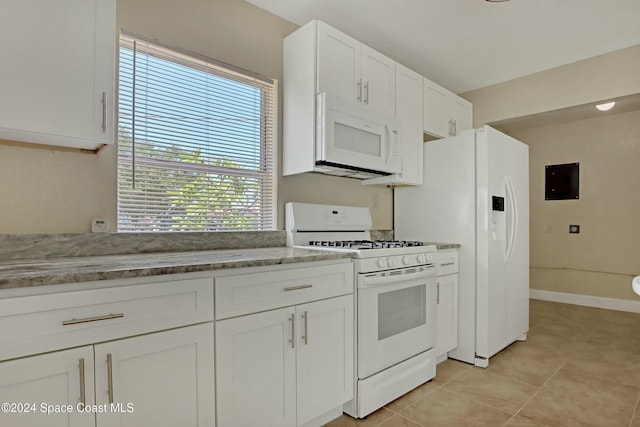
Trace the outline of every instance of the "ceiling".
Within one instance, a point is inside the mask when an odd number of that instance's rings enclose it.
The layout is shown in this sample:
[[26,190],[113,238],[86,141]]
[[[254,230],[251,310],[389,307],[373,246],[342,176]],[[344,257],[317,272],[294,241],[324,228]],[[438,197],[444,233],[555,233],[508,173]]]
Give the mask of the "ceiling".
[[461,93],[631,46],[640,44],[640,0],[514,0],[496,3],[477,0],[246,0],[251,3],[298,25],[302,25],[313,19],[320,19],[456,93]]
[[581,105],[515,118],[489,123],[492,126],[510,135],[519,131],[537,127],[558,125],[582,120],[586,120],[609,115],[620,114],[635,111],[640,111],[640,94],[636,94],[617,98],[615,100],[615,106],[610,110],[604,112],[599,110],[594,106],[598,103],[592,103]]

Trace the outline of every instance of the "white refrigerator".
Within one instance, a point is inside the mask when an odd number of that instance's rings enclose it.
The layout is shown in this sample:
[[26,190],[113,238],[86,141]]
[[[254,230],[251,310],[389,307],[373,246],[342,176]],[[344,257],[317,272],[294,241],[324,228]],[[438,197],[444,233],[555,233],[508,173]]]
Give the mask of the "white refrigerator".
[[395,189],[394,222],[396,239],[418,240],[459,244],[458,347],[449,353],[449,357],[484,367],[488,366],[489,358],[516,340],[525,340],[529,325],[529,180],[528,146],[486,125],[480,129],[466,131],[457,136],[424,143],[424,186],[399,188]]

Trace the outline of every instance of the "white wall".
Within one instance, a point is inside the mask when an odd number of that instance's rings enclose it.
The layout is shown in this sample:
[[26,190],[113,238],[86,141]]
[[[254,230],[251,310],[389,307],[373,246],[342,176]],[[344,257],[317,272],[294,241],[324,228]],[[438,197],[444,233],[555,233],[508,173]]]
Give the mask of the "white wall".
[[[638,300],[631,288],[631,278],[640,274],[640,192],[638,188],[640,181],[640,111],[620,114],[607,114],[597,118],[512,132],[513,136],[528,144],[530,148],[530,219],[531,288],[537,289],[615,298]],[[569,163],[580,162],[580,200],[545,201],[544,197],[545,165]],[[569,224],[581,225],[581,234],[568,234]]]
[[[102,217],[110,222],[110,231],[115,231],[116,215],[116,149],[113,145],[97,155],[31,148],[5,143],[0,144],[0,185],[2,189],[0,201],[0,233],[40,233],[89,232],[91,218]],[[192,51],[278,80],[282,88],[282,39],[298,27],[242,0],[117,0],[118,27],[168,45]],[[359,205],[371,207],[374,229],[392,229],[392,190],[382,187],[362,186],[360,181],[312,174],[282,178],[281,173],[278,185],[278,229],[284,228],[284,203],[288,201]]]

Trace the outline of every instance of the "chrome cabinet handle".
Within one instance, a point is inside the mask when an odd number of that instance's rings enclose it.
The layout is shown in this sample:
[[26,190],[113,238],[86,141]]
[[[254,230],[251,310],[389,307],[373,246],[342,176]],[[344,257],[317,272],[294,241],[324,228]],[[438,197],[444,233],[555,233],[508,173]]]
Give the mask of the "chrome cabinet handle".
[[291,348],[295,350],[295,314],[293,314],[289,317],[289,321],[291,322],[291,339],[289,340],[291,344]]
[[86,323],[106,320],[110,320],[125,317],[124,313],[111,313],[113,314],[92,317],[76,319],[74,318],[70,320],[64,321],[62,323],[63,326],[75,325],[76,324]]
[[84,405],[86,405],[86,395],[85,374],[85,367],[84,358],[80,358],[79,361],[79,365],[80,387],[80,402]]
[[369,102],[369,82],[367,82],[364,86],[365,96],[364,100],[364,104],[368,104]]
[[440,297],[440,284],[441,283],[437,282],[437,296],[436,301],[438,306],[439,305]]
[[285,287],[284,289],[285,293],[287,291],[292,291],[310,288],[314,287],[313,286],[312,284],[305,284],[307,285],[302,285],[290,287]]
[[113,371],[112,354],[108,352],[107,357],[107,365],[108,387],[108,399],[110,404],[114,402],[113,379]]
[[304,311],[303,315],[302,313],[302,317],[304,320],[304,336],[302,337],[304,341],[305,345],[308,345],[308,320],[308,311]]
[[448,263],[443,263],[439,265],[441,266],[448,266],[456,264],[453,262],[446,262]]
[[357,99],[358,101],[362,101],[362,79],[359,79],[357,83]]
[[452,120],[453,128],[453,134],[454,136],[457,135],[457,122],[456,120]]
[[448,123],[449,127],[449,136],[453,136],[453,121],[451,118]]
[[102,101],[101,99],[102,107],[102,132],[106,134],[107,128],[106,119],[107,113],[106,115],[107,107],[106,92],[102,92]]

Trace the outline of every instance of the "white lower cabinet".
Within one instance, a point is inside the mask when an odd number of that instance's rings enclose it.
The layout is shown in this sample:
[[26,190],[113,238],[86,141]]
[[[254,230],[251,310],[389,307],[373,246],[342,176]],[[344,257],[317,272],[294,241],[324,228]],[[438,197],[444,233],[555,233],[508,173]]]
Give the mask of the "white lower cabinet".
[[301,425],[310,421],[331,409],[353,398],[354,334],[354,305],[353,294],[340,297],[314,302],[296,307],[297,326],[301,330],[297,334],[299,338],[297,348],[297,424]]
[[24,296],[0,297],[0,402],[15,406],[15,413],[0,411],[0,427],[145,427],[211,427],[215,426],[215,411],[213,278],[187,275],[73,284],[71,292],[68,284],[41,288],[45,293],[33,295],[27,288]]
[[[8,412],[4,407],[0,415],[0,425],[4,427],[89,427],[95,425],[95,414],[77,411],[77,405],[83,401],[88,405],[94,405],[94,382],[93,345],[19,359],[0,363],[0,403],[11,405]],[[47,413],[48,405],[71,406],[71,411]],[[41,404],[45,404],[44,412]]]
[[437,278],[438,299],[437,312],[437,337],[436,356],[444,355],[457,347],[457,326],[458,288],[458,274],[453,274]]
[[[174,330],[25,358],[0,363],[0,402],[35,405],[33,413],[0,413],[2,427],[29,427],[132,426],[213,426],[215,417],[214,409],[213,322]],[[58,412],[61,406],[69,407],[70,411]],[[53,413],[45,413],[50,406]]]
[[217,426],[222,427],[297,426],[309,423],[353,398],[354,331],[353,294],[237,317],[216,322]]
[[447,358],[447,353],[457,347],[458,309],[458,256],[457,251],[441,251],[436,254],[437,280],[437,322],[436,355],[439,362]]
[[213,322],[148,335],[95,345],[95,370],[96,404],[108,406],[114,403],[116,410],[97,413],[97,427],[136,427],[143,426],[165,427],[186,426],[211,426],[215,425],[214,396],[214,336]]

